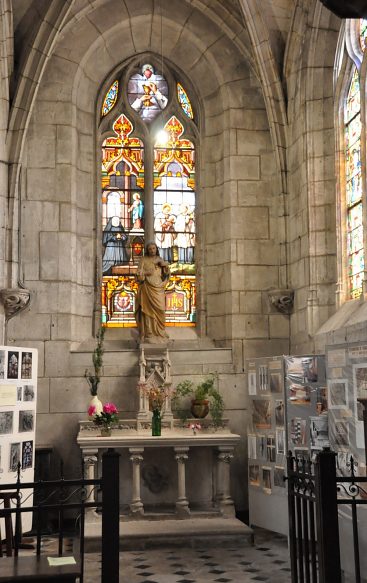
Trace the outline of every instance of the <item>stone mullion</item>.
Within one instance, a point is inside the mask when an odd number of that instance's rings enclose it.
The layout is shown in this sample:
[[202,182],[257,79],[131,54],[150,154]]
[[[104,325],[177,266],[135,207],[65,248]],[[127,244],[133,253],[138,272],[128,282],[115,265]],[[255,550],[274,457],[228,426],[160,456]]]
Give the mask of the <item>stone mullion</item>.
[[144,176],[145,194],[145,243],[154,240],[154,176],[153,172],[154,168],[154,150],[152,141],[145,144],[144,156],[145,178]]

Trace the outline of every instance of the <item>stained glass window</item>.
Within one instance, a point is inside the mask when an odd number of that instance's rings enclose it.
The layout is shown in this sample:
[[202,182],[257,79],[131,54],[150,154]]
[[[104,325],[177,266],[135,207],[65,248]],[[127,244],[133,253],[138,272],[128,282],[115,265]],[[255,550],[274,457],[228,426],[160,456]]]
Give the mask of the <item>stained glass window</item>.
[[180,83],[177,83],[177,97],[180,104],[185,114],[191,119],[193,119],[193,111],[191,103],[186,91]]
[[129,80],[127,88],[128,100],[134,111],[138,112],[140,116],[144,121],[149,122],[153,121],[162,110],[167,106],[168,100],[168,85],[166,79],[156,71],[151,64],[147,63],[142,66],[140,71],[132,75]]
[[367,37],[367,20],[365,19],[360,19],[359,24],[360,31],[359,32],[360,46],[361,44],[362,51],[364,51],[366,47]]
[[120,115],[113,124],[114,134],[104,140],[102,150],[102,243],[103,247],[102,268],[103,277],[102,284],[102,322],[109,326],[135,326],[134,310],[137,285],[135,279],[138,261],[143,254],[144,244],[144,149],[140,139],[132,137],[133,125],[125,115]]
[[104,116],[112,110],[116,103],[118,95],[118,80],[115,80],[112,84],[107,92],[103,102],[101,114]]
[[184,127],[176,117],[172,116],[157,139],[154,151],[154,222],[155,240],[161,256],[170,263],[170,268],[172,276],[166,290],[166,324],[171,325],[194,325],[196,318],[195,261],[195,243],[196,235],[195,206],[195,149],[192,142],[181,137],[184,131]]
[[361,163],[361,134],[362,130],[360,108],[360,91],[358,71],[355,67],[348,93],[344,117],[345,125],[346,181],[347,232],[348,278],[350,298],[358,298],[362,292],[362,284],[364,272],[364,257],[362,211],[362,186]]

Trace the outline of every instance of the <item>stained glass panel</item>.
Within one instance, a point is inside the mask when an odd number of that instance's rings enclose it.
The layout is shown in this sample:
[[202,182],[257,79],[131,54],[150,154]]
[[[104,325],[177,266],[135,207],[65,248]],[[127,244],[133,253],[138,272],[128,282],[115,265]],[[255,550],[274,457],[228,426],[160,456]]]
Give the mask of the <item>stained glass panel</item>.
[[102,150],[102,243],[103,247],[102,268],[103,275],[102,290],[102,322],[108,326],[115,325],[129,326],[135,325],[134,314],[135,291],[136,293],[135,276],[138,262],[143,253],[144,245],[144,153],[142,142],[138,138],[130,137],[134,127],[126,116],[120,115],[113,124],[114,134],[104,140]]
[[346,196],[347,218],[347,244],[348,266],[348,276],[349,298],[358,298],[362,292],[362,283],[364,276],[364,252],[362,212],[363,214],[362,199],[361,147],[361,136],[362,130],[360,110],[360,88],[358,71],[355,67],[348,93],[344,116],[345,122],[345,147],[346,169]]
[[367,35],[367,20],[365,19],[360,19],[359,24],[360,30],[359,35],[360,43],[362,50],[363,51],[364,51],[366,47]]
[[169,262],[172,276],[168,284],[166,294],[166,322],[171,325],[194,325],[196,318],[195,274],[195,242],[196,237],[195,210],[195,152],[194,145],[189,140],[182,138],[184,128],[176,117],[172,116],[166,124],[155,145],[154,156],[154,222],[155,240],[161,256]]
[[177,97],[180,104],[185,114],[191,119],[193,119],[193,111],[191,103],[186,91],[180,83],[177,83]]
[[137,112],[144,121],[149,122],[153,121],[162,110],[166,108],[168,101],[168,85],[166,80],[163,76],[156,72],[151,64],[147,63],[142,66],[141,71],[134,74],[129,78],[127,89],[128,100],[132,108]]
[[116,103],[118,94],[118,80],[115,80],[107,92],[103,102],[101,114],[103,116],[107,115],[112,109]]

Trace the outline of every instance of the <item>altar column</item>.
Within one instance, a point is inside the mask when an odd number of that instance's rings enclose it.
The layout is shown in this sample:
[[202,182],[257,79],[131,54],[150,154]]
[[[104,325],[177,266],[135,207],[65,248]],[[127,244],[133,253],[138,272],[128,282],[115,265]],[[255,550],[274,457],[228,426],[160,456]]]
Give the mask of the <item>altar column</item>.
[[189,504],[186,495],[185,463],[188,458],[189,447],[174,447],[175,454],[175,458],[177,462],[178,466],[178,497],[176,503],[176,509],[178,517],[187,517],[190,513]]
[[233,457],[233,447],[220,446],[218,447],[217,470],[217,502],[222,514],[226,516],[235,516],[235,512],[234,503],[230,495],[230,463]]
[[140,473],[141,469],[141,464],[143,460],[143,456],[144,448],[138,448],[133,447],[129,448],[130,458],[132,464],[132,500],[130,504],[130,510],[133,516],[144,516],[144,509],[142,501],[140,495],[141,477]]
[[[83,452],[84,474],[85,479],[93,480],[97,478],[98,449],[84,449]],[[86,502],[95,502],[95,485],[86,485]],[[86,510],[86,521],[91,522],[97,520],[96,507],[88,507]]]

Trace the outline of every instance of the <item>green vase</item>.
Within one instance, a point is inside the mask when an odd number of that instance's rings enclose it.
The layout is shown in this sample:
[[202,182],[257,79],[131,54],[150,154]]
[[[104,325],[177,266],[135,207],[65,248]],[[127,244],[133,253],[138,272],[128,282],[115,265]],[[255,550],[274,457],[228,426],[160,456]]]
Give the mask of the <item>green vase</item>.
[[154,408],[153,412],[152,423],[152,436],[161,436],[161,415],[159,410]]

